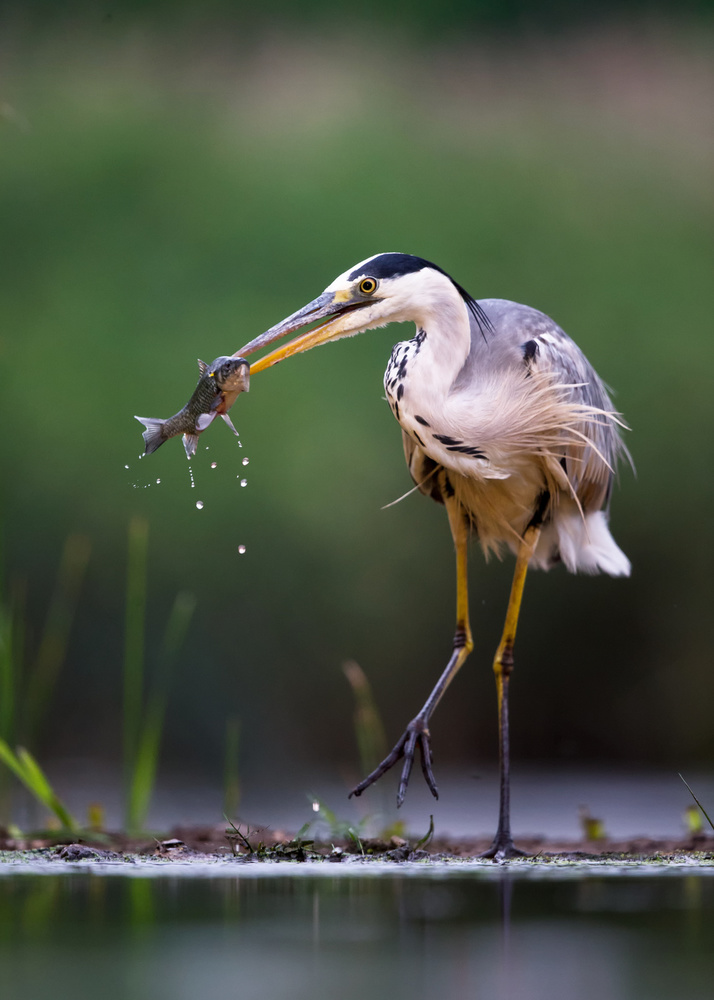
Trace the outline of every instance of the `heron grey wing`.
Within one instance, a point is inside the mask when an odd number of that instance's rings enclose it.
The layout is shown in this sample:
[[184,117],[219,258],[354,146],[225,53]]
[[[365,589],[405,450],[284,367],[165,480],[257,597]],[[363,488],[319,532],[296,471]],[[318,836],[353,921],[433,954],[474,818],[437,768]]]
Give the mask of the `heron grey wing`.
[[471,324],[471,352],[457,381],[472,379],[478,370],[504,371],[519,366],[553,374],[556,385],[565,386],[566,400],[598,411],[573,425],[569,441],[564,442],[562,460],[566,473],[584,509],[597,510],[607,505],[615,466],[619,457],[627,451],[620,437],[612,403],[604,385],[579,347],[549,316],[531,307],[502,299],[487,299],[478,301],[493,329],[484,336],[475,323]]
[[553,323],[553,329],[522,343],[524,363],[536,370],[552,373],[556,378],[555,385],[562,386],[568,400],[589,409],[582,420],[573,426],[575,436],[565,443],[562,460],[566,474],[573,486],[584,511],[601,509],[608,504],[615,470],[619,456],[626,450],[619,433],[616,413],[605,386],[583,353],[573,340]]

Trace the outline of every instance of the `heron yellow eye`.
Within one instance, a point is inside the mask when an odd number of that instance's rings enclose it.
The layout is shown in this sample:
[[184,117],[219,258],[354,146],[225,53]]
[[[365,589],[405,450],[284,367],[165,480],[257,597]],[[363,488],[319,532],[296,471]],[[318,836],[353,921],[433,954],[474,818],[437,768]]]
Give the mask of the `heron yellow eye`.
[[374,278],[368,277],[363,279],[360,283],[359,288],[362,293],[367,294],[372,294],[376,290],[377,286],[377,282]]

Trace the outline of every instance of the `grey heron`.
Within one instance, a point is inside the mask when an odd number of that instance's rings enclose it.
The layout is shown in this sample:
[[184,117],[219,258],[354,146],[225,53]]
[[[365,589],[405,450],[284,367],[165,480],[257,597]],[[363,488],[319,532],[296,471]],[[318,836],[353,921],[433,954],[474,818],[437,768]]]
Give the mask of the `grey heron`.
[[386,758],[350,794],[358,795],[404,758],[397,799],[402,804],[418,747],[425,779],[434,797],[439,797],[432,766],[429,724],[434,709],[473,648],[467,593],[467,545],[473,535],[485,553],[510,549],[515,555],[515,569],[502,637],[494,658],[499,724],[500,806],[497,834],[485,856],[499,858],[520,855],[513,842],[510,824],[509,688],[520,605],[528,565],[546,570],[561,561],[569,571],[629,576],[630,562],[614,541],[608,526],[608,510],[615,465],[625,450],[619,430],[622,425],[601,380],[573,340],[549,317],[533,308],[500,299],[475,300],[441,268],[419,257],[400,253],[380,253],[341,273],[317,298],[241,348],[235,355],[247,356],[282,337],[319,323],[251,364],[251,375],[312,347],[395,322],[414,322],[415,336],[394,346],[384,377],[385,396],[401,428],[408,471],[419,490],[445,506],[456,551],[456,627],[451,655],[433,690]]

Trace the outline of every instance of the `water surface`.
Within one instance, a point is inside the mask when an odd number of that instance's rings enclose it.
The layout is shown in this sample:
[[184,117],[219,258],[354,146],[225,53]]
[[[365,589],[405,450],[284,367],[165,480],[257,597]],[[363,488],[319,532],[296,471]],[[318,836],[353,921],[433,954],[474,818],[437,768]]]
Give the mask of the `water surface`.
[[243,1000],[405,998],[532,1000],[573,997],[581,1000],[710,999],[714,982],[714,869],[679,869],[653,873],[647,869],[540,869],[399,866],[358,871],[335,865],[227,865],[196,869],[180,866],[54,866],[46,872],[6,870],[0,879],[0,958],[4,1000],[46,998],[160,1000],[239,998]]

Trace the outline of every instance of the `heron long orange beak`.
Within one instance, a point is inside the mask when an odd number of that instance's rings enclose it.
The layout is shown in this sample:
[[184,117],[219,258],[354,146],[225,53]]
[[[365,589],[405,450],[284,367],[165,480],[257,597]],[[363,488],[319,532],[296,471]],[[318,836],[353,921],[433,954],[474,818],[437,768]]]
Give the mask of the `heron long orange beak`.
[[360,301],[354,302],[348,292],[324,293],[301,309],[253,340],[236,352],[234,356],[244,357],[313,322],[328,317],[327,321],[302,334],[288,343],[262,357],[250,367],[250,375],[256,374],[270,367],[287,357],[303,352],[330,340],[338,339],[342,335],[349,335],[353,330],[343,331],[340,321],[345,314],[366,304]]

